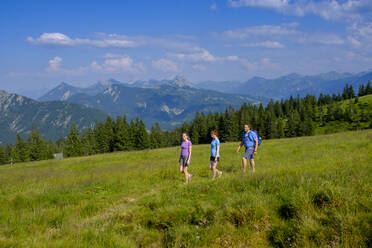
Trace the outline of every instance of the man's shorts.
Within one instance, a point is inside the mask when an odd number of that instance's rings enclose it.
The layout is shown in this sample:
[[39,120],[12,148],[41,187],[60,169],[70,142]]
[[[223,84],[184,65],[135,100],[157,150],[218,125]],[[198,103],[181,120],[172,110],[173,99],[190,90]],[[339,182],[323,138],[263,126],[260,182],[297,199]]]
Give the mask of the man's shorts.
[[247,148],[245,151],[244,156],[243,154],[243,158],[249,159],[253,159],[254,157],[254,149],[252,148]]
[[190,164],[187,164],[188,158],[188,157],[189,156],[180,156],[179,163],[181,166],[186,167]]

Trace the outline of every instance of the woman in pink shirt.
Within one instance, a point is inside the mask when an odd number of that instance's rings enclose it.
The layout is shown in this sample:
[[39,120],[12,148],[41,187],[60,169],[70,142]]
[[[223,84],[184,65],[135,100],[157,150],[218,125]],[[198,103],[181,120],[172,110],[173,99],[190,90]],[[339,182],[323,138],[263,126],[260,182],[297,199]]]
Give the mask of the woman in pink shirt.
[[192,151],[192,144],[190,140],[188,135],[185,133],[182,134],[181,152],[179,161],[180,167],[180,172],[185,174],[185,176],[186,184],[190,182],[192,178],[192,174],[189,174],[187,170],[187,168],[190,164],[191,155]]

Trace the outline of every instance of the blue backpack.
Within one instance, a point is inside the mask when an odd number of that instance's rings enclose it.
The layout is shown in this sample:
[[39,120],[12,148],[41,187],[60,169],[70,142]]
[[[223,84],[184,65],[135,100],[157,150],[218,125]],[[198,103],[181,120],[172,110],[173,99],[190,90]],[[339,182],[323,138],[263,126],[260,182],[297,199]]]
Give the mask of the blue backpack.
[[258,146],[262,145],[261,144],[261,138],[256,130],[250,130],[253,132],[257,135],[258,139]]

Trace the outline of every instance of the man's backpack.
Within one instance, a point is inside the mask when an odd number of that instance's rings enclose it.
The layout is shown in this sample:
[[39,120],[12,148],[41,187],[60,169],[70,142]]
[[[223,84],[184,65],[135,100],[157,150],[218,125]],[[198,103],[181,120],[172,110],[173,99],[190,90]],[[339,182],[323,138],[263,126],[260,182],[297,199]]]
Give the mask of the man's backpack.
[[261,144],[261,138],[256,130],[250,130],[253,132],[257,135],[258,139],[258,146],[262,145]]

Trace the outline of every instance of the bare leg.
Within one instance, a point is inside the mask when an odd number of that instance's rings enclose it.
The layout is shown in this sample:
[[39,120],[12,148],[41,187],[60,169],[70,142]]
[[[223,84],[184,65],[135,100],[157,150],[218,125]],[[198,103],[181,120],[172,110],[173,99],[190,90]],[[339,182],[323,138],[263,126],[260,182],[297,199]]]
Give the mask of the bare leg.
[[253,174],[255,171],[255,163],[254,159],[250,159],[250,162],[252,169]]
[[180,165],[180,172],[183,173],[183,167],[184,166]]
[[247,161],[247,159],[243,157],[242,159],[243,173],[246,173]]
[[187,170],[187,167],[184,167],[183,171],[184,171],[186,183],[189,183],[189,178],[190,176]]
[[211,169],[213,172],[213,179],[215,179],[216,175],[217,174],[221,175],[223,173],[216,168],[217,167],[217,163],[219,162],[212,162],[211,160]]

